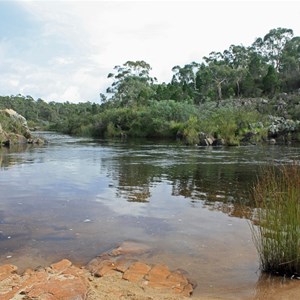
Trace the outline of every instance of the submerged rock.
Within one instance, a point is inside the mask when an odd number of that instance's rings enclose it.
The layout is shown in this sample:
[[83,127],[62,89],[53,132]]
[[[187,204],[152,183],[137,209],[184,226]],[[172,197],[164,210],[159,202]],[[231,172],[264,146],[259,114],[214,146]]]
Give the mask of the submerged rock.
[[119,246],[111,251],[111,255],[115,256],[133,254],[141,254],[149,251],[150,249],[150,247],[144,244],[136,242],[130,241],[125,241]]

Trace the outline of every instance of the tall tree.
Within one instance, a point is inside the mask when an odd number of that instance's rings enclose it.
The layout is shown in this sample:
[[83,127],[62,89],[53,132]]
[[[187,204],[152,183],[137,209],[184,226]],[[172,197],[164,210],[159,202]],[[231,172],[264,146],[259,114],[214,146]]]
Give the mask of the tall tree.
[[293,39],[286,43],[285,47],[282,54],[282,62],[280,70],[281,79],[282,81],[284,90],[288,92],[300,88],[300,37],[294,37]]
[[185,99],[179,99],[182,100],[186,100],[186,98],[192,98],[192,99],[196,98],[198,93],[196,83],[196,75],[199,69],[200,65],[196,62],[192,62],[192,63],[184,65],[184,67],[176,66],[172,68],[172,70],[174,74],[171,81],[172,85],[177,85],[181,87],[183,93],[182,97]]
[[114,66],[115,73],[109,73],[107,78],[113,78],[114,81],[111,86],[107,89],[107,93],[111,93],[112,95],[111,100],[118,105],[125,106],[136,104],[142,104],[147,101],[154,91],[151,87],[156,80],[156,78],[152,78],[150,75],[151,68],[149,64],[144,61],[128,61],[121,66]]
[[269,96],[273,97],[276,92],[278,91],[279,87],[279,81],[278,74],[275,69],[273,65],[271,65],[268,67],[268,71],[266,75],[263,79],[264,93],[269,95]]
[[273,65],[276,71],[280,71],[279,70],[281,66],[282,55],[285,45],[292,39],[293,35],[293,30],[291,29],[284,28],[278,27],[280,28],[270,30],[269,33],[264,36],[264,38],[258,38],[253,44],[254,49],[259,53],[265,57],[269,63]]
[[223,96],[222,89],[225,84],[230,81],[230,77],[232,76],[232,69],[228,66],[224,60],[224,55],[219,52],[211,52],[209,56],[210,57],[204,57],[205,62],[206,60],[207,66],[207,70],[210,75],[210,77],[217,91],[217,98],[218,102],[217,105],[219,105],[219,103]]
[[241,89],[240,85],[241,85],[242,80],[246,77],[248,65],[250,60],[249,49],[241,45],[231,45],[227,51],[226,49],[223,53],[224,62],[230,67],[232,68],[232,80],[234,81],[236,88],[236,96],[240,98]]

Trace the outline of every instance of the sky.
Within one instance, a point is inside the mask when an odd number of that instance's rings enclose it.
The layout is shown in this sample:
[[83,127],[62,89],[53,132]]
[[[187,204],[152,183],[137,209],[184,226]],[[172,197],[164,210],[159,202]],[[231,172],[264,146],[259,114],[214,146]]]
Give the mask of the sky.
[[281,27],[293,29],[295,36],[300,36],[300,1],[269,1],[243,0],[229,1],[223,0],[195,1],[125,1],[109,1],[35,0],[0,0],[0,95],[27,95],[47,101],[63,102],[67,101],[76,103],[85,101],[100,102],[99,94],[104,92],[112,83],[107,77],[116,65],[121,65],[127,61],[144,60],[152,66],[152,76],[157,78],[159,82],[170,82],[172,75],[172,68],[177,65],[183,66],[194,61],[199,62],[212,51],[223,51],[233,44],[238,45],[250,46],[256,38],[265,36],[271,29]]

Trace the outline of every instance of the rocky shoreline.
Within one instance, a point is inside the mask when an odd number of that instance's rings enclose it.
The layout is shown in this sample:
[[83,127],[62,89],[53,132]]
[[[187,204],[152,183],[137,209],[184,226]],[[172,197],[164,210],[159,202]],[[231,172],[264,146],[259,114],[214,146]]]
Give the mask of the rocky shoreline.
[[133,258],[135,254],[137,255],[145,250],[145,248],[135,243],[125,243],[108,253],[103,253],[91,261],[84,267],[73,265],[71,261],[64,259],[58,262],[52,264],[48,267],[39,267],[34,270],[30,269],[25,270],[22,274],[18,274],[18,267],[8,264],[0,266],[0,298],[3,300],[19,299],[30,300],[36,299],[47,300],[85,300],[108,299],[127,299],[152,300],[156,299],[169,300],[173,300],[184,299],[191,296],[193,291],[194,286],[188,278],[184,271],[180,270],[171,271],[166,265],[160,264],[148,264],[144,262]]
[[0,110],[0,147],[4,146],[8,147],[12,145],[27,144],[43,144],[46,142],[42,139],[33,136],[28,126],[27,121],[23,116],[19,114],[15,111],[11,109]]

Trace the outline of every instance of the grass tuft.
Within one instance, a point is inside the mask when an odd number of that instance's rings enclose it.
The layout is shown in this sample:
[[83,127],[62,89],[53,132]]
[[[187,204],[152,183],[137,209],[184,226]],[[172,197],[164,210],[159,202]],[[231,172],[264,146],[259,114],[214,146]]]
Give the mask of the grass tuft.
[[260,258],[260,263],[262,271],[280,275],[293,275],[300,274],[300,166],[295,163],[291,165],[284,165],[277,167],[269,167],[258,181],[253,191],[254,200],[256,205],[255,216],[254,214],[255,221],[251,223],[251,228],[254,242]]

